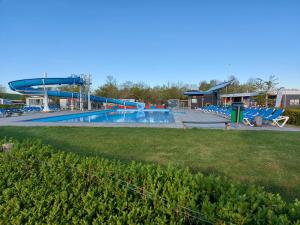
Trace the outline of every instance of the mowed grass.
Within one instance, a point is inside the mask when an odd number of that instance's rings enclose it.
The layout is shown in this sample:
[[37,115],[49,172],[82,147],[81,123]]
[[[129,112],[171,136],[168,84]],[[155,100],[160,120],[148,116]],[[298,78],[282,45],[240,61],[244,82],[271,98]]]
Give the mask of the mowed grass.
[[36,138],[61,150],[86,155],[99,155],[124,161],[133,160],[147,162],[153,162],[164,166],[170,164],[183,168],[188,167],[193,171],[200,171],[204,173],[213,173],[219,175],[223,175],[242,182],[258,184],[275,193],[279,192],[287,201],[300,197],[300,132],[243,131],[231,131],[200,129],[187,129],[129,128],[102,128],[80,127],[0,127],[0,137],[12,137],[18,139]]

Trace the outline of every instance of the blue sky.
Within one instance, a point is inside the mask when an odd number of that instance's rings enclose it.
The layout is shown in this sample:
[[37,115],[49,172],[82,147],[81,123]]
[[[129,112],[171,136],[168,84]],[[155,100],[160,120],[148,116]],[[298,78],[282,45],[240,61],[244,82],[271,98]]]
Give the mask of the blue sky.
[[241,82],[247,81],[249,77],[259,77],[266,78],[270,75],[276,75],[279,79],[281,86],[300,88],[300,1],[277,0],[263,1],[224,1],[202,0],[192,1],[143,0],[71,1],[30,1],[0,0],[0,84],[7,84],[9,80],[38,77],[46,71],[51,76],[66,76],[73,73],[89,73],[93,75],[93,86],[103,84],[107,75],[111,75],[121,82],[128,80],[137,82],[142,81],[151,85],[173,82],[197,83],[201,80],[208,80],[213,79],[224,80],[231,74],[235,75]]

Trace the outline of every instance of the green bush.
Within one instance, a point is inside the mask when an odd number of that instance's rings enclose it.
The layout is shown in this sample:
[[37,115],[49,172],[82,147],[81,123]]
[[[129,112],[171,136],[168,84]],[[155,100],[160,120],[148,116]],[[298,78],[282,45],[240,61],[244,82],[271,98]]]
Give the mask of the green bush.
[[[300,224],[300,202],[296,200],[289,204],[282,200],[280,196],[266,192],[260,187],[236,183],[224,178],[213,176],[205,176],[200,173],[193,174],[186,170],[179,170],[173,167],[163,168],[151,165],[138,163],[125,164],[118,161],[110,160],[98,157],[85,157],[70,153],[65,153],[53,150],[52,148],[33,141],[25,141],[21,143],[14,141],[14,149],[10,152],[0,153],[0,224],[156,224]],[[2,139],[2,143],[8,141]]]
[[289,116],[289,118],[288,123],[291,124],[296,125],[300,125],[300,109],[286,109],[284,113],[285,116]]
[[24,107],[21,105],[10,105],[0,104],[0,108],[6,109],[19,108]]
[[25,96],[23,95],[18,94],[6,93],[0,93],[0,98],[8,99],[13,100],[25,100]]

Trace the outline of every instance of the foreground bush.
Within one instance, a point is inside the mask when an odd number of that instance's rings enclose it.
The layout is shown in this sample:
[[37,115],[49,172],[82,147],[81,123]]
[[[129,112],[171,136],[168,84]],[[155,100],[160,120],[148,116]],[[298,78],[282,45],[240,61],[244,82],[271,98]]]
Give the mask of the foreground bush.
[[289,116],[289,118],[288,123],[291,124],[296,125],[300,125],[300,109],[286,109],[284,113],[285,116]]
[[29,142],[15,143],[12,152],[0,152],[0,224],[102,224],[205,224],[300,224],[300,201],[288,204],[281,199],[279,195],[268,193],[259,187],[242,185],[223,178],[211,176],[204,176],[200,173],[194,174],[171,167],[165,169],[154,166],[135,163],[126,164],[97,157],[84,157],[69,153],[58,152],[37,142]]

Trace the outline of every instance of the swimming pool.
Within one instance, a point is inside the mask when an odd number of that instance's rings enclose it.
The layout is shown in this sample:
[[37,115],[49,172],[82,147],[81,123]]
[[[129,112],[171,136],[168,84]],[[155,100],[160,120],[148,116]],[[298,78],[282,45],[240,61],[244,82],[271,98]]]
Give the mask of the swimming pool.
[[156,124],[160,124],[175,123],[174,118],[172,112],[168,110],[159,109],[155,110],[145,110],[141,111],[135,110],[106,110],[91,112],[82,113],[50,117],[35,119],[29,121],[33,122],[50,122],[73,123],[143,123]]

